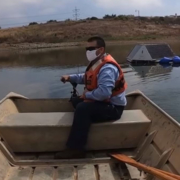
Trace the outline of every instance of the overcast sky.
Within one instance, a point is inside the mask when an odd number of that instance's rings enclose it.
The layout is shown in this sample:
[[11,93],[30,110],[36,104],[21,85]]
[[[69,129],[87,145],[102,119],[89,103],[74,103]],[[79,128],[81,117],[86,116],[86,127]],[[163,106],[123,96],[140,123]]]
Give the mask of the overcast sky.
[[130,14],[137,15],[136,10],[140,10],[140,15],[145,16],[174,15],[175,13],[180,14],[180,0],[0,0],[0,26],[2,27],[21,26],[33,21],[40,22],[45,22],[50,19],[63,20],[70,18],[70,19],[74,18],[73,15],[73,10],[76,6],[79,10],[79,18],[83,18],[95,16],[97,17],[101,17],[106,14],[126,14],[126,15]]

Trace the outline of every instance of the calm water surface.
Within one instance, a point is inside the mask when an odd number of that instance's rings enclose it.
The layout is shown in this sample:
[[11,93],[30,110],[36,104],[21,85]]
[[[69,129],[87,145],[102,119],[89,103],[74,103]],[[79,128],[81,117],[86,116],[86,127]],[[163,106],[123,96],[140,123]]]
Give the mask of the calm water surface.
[[[75,48],[73,49],[56,50],[46,51],[42,51],[31,53],[28,52],[24,53],[1,53],[0,58],[0,99],[4,97],[8,93],[12,91],[18,93],[22,94],[30,98],[55,98],[70,97],[71,85],[67,83],[65,85],[60,82],[60,77],[65,74],[69,74],[83,72],[87,63],[85,56],[84,48]],[[180,67],[162,66],[159,65],[155,66],[129,66],[124,67],[126,81],[128,82],[128,92],[139,89],[140,90],[158,105],[178,121],[180,122],[180,114],[179,110],[180,98]],[[107,51],[115,57],[119,63],[125,63],[125,58],[133,46],[134,45],[126,45],[122,46],[110,46]],[[176,54],[180,54],[179,44],[171,44],[172,48]],[[81,94],[84,86],[79,86],[78,89]]]

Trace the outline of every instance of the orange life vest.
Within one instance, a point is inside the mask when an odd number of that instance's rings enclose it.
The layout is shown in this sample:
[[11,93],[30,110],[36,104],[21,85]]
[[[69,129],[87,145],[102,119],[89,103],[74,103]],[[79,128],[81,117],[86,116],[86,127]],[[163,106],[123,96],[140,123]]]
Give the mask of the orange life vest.
[[123,72],[120,66],[112,56],[108,54],[109,55],[107,55],[101,59],[95,62],[91,62],[87,68],[85,74],[85,88],[89,91],[91,91],[97,88],[98,87],[97,78],[97,77],[102,66],[106,64],[107,63],[115,65],[118,68],[119,72],[119,76],[115,84],[115,86],[113,90],[112,89],[112,93],[111,97],[115,96],[125,91],[127,87],[127,83],[125,81]]

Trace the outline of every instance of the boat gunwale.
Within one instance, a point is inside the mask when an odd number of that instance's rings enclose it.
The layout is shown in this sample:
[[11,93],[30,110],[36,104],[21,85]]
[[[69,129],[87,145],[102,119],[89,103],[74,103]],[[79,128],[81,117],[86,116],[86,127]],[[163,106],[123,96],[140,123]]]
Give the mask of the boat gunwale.
[[151,104],[156,108],[164,115],[168,117],[168,119],[170,119],[176,126],[180,127],[180,124],[171,116],[162,109],[155,103],[147,97],[144,93],[139,90],[134,90],[136,91],[133,91],[129,93],[126,94],[126,97],[128,97],[136,95],[136,96],[139,95],[140,95],[144,98]]

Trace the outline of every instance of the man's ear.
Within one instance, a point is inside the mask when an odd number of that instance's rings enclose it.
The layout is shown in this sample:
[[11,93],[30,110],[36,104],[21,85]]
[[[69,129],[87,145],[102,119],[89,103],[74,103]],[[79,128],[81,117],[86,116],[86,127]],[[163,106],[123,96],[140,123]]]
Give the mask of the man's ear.
[[96,53],[97,57],[101,52],[100,49],[97,49]]
[[99,48],[96,52],[96,54],[97,56],[104,53],[104,47]]
[[106,52],[105,51],[105,48],[103,46],[102,48],[102,53]]

